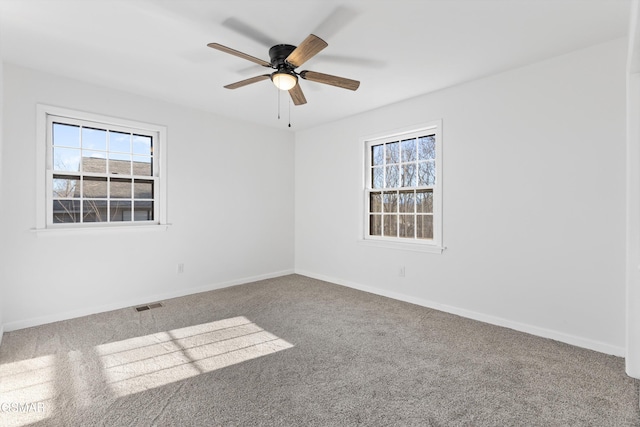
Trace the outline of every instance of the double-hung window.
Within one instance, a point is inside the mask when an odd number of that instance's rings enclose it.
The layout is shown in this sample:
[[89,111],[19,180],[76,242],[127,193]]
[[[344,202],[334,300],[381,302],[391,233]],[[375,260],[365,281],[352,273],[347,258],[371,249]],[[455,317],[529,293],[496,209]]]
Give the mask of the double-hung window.
[[164,223],[162,167],[159,159],[163,128],[139,123],[96,116],[87,118],[86,114],[63,111],[57,111],[58,114],[45,113],[46,150],[45,171],[45,228],[159,224]]
[[442,178],[440,121],[407,131],[395,132],[393,134],[365,139],[365,204],[366,208],[364,240],[425,245],[442,249]]

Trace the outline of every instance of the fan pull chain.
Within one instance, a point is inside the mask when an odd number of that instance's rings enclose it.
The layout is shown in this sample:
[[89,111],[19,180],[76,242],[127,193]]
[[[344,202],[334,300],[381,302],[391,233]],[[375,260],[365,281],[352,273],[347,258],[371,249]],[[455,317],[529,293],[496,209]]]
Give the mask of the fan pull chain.
[[276,89],[277,95],[278,102],[277,100],[278,108],[278,120],[280,120],[280,99],[281,97],[280,92],[282,92],[278,89]]
[[289,120],[288,126],[290,129],[291,125],[291,99],[289,96],[288,110]]

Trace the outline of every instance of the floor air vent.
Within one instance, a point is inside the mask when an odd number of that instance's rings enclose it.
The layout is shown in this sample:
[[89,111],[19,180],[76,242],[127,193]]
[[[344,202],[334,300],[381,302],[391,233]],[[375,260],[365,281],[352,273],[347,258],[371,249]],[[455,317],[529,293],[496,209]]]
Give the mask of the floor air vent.
[[161,307],[164,305],[161,303],[154,303],[152,304],[135,307],[135,310],[138,312],[146,311],[152,309]]

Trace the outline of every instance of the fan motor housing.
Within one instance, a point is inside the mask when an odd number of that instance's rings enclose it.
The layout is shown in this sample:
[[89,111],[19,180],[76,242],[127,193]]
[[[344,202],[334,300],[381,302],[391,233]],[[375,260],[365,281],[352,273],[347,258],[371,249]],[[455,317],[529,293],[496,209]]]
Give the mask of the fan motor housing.
[[280,69],[284,68],[292,70],[293,68],[290,64],[286,63],[286,59],[296,48],[296,46],[285,44],[279,44],[270,48],[269,53],[270,59],[271,64],[273,68]]

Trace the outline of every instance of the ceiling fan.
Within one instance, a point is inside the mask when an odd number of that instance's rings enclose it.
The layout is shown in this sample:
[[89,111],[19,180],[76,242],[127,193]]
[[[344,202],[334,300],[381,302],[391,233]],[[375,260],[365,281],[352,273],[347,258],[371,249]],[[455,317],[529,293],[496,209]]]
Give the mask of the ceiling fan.
[[217,43],[209,43],[207,46],[250,61],[265,67],[275,69],[273,73],[260,75],[224,86],[228,89],[235,89],[264,80],[271,79],[277,88],[288,91],[295,105],[301,105],[307,102],[298,81],[298,77],[307,80],[356,91],[361,83],[355,80],[307,70],[298,72],[295,70],[329,45],[317,35],[310,34],[299,46],[284,44],[273,45],[269,50],[270,63],[266,61],[222,45]]

